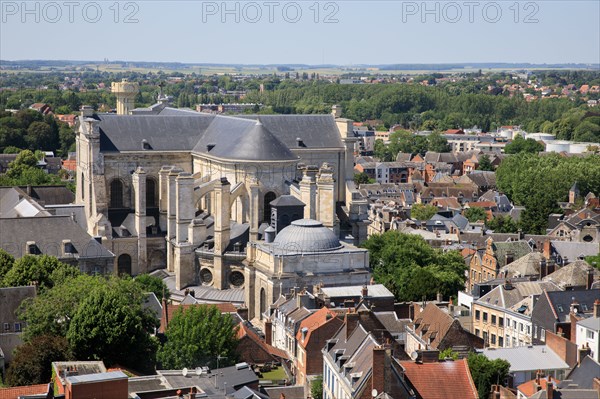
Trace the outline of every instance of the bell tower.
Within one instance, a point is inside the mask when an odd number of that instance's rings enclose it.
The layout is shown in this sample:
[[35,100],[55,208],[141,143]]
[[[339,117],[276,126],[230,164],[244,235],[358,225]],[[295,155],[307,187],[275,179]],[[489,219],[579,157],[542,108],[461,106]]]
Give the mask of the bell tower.
[[139,91],[139,87],[138,83],[134,82],[130,82],[126,79],[124,79],[120,82],[112,82],[111,91],[116,95],[117,111],[117,115],[126,115],[130,113],[130,111],[134,109],[134,100]]

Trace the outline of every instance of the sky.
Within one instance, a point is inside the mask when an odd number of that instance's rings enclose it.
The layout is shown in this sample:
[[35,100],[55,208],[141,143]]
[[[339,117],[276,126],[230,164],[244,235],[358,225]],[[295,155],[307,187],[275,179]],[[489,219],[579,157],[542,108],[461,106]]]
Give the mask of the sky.
[[332,64],[343,65],[366,64],[503,62],[556,63],[600,63],[600,0],[490,1],[369,1],[365,0],[327,1],[304,0],[212,1],[168,1],[160,0],[122,1],[89,1],[67,0],[29,2],[0,0],[0,60],[42,59],[63,60],[108,60],[244,64]]

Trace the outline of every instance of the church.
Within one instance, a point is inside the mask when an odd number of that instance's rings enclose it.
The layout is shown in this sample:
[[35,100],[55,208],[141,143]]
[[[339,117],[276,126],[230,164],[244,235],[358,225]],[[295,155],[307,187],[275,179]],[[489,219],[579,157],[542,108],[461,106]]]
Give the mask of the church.
[[[367,251],[354,246],[367,238],[367,205],[356,192],[353,181],[355,139],[351,120],[340,118],[339,106],[331,115],[216,115],[169,107],[165,97],[149,108],[135,108],[133,101],[139,90],[137,83],[125,81],[112,83],[112,91],[117,97],[117,113],[97,113],[89,107],[83,107],[77,123],[77,179],[76,202],[85,206],[88,232],[116,255],[115,272],[134,275],[164,268],[175,274],[177,290],[198,283],[219,289],[244,288],[250,317],[257,317],[281,294],[296,286],[363,284],[369,279]],[[352,244],[340,240],[341,229]]]

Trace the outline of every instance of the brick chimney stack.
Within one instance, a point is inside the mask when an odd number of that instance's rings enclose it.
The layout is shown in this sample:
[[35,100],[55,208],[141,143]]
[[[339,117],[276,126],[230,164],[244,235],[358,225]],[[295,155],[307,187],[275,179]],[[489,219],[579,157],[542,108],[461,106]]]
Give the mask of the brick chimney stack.
[[385,346],[377,346],[373,348],[372,369],[372,390],[376,389],[378,393],[390,392],[391,374],[391,349]]
[[548,377],[546,390],[547,398],[548,399],[553,399],[554,386],[552,381],[552,377],[549,375]]
[[596,299],[593,305],[593,317],[596,318],[600,318],[600,299]]
[[265,343],[269,345],[273,344],[272,343],[272,323],[270,319],[267,319],[265,322]]
[[365,298],[368,296],[368,289],[367,285],[363,285],[361,292],[362,297]]
[[354,311],[346,313],[345,317],[346,331],[346,339],[348,339],[351,335],[355,329],[359,321],[359,314]]

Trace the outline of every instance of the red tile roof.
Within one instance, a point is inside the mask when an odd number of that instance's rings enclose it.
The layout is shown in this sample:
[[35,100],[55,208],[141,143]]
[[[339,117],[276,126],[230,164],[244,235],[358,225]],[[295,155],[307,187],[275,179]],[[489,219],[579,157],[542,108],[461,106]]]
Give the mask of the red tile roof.
[[247,337],[271,355],[280,358],[289,360],[288,354],[284,351],[280,349],[266,343],[250,328],[244,323],[240,323],[237,335],[237,338],[240,339]]
[[420,364],[410,361],[404,361],[400,362],[406,371],[406,377],[410,383],[418,393],[418,397],[425,399],[446,399],[450,398],[473,399],[477,399],[478,395],[468,367],[467,360],[462,358],[462,360]]
[[16,399],[22,395],[29,395],[44,394],[48,392],[48,384],[37,384],[39,385],[22,386],[7,388],[0,388],[0,399]]
[[[536,380],[537,379],[533,379],[522,384],[516,388],[521,392],[527,397],[531,396],[537,392],[536,385],[537,385]],[[540,385],[542,390],[546,390],[548,383],[547,377],[543,378],[540,378]],[[553,381],[555,386],[557,384],[561,381],[552,378],[552,383]]]
[[[337,314],[331,310],[325,307],[323,307],[302,321],[299,327],[299,330],[297,334],[296,339],[298,343],[301,347],[306,348],[310,340],[312,332],[316,330],[320,327],[336,319],[341,323],[341,320],[337,319]],[[305,327],[308,330],[304,339],[302,339],[302,331]]]

